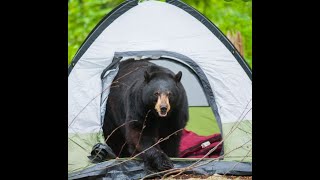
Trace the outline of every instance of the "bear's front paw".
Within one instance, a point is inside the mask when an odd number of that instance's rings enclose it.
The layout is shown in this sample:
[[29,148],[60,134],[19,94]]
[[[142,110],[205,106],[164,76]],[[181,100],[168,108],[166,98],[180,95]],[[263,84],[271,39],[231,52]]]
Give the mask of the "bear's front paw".
[[166,170],[171,169],[175,166],[173,164],[172,162],[166,154],[162,153],[158,154],[152,158],[148,159],[145,163],[146,169],[149,171],[157,171],[157,172]]
[[166,156],[162,156],[162,157],[155,160],[157,165],[157,169],[160,171],[169,170],[167,169],[172,169],[174,166],[171,160],[165,155]]

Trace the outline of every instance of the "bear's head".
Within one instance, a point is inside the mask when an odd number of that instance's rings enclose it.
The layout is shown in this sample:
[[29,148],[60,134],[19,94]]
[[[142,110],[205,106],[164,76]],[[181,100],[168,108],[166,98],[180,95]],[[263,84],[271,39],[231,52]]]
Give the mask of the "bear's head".
[[155,71],[151,72],[145,71],[144,76],[144,83],[145,85],[142,90],[142,100],[144,104],[149,108],[156,112],[160,117],[166,117],[171,111],[177,107],[181,98],[183,90],[181,92],[182,85],[180,81],[182,76],[182,72],[180,70],[176,75],[170,71],[164,71],[158,70],[160,71]]

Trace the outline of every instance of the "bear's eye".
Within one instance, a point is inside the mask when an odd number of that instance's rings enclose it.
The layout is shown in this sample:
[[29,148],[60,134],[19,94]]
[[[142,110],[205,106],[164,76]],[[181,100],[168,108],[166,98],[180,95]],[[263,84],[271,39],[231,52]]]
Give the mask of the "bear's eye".
[[155,92],[154,95],[155,96],[159,96],[159,92]]

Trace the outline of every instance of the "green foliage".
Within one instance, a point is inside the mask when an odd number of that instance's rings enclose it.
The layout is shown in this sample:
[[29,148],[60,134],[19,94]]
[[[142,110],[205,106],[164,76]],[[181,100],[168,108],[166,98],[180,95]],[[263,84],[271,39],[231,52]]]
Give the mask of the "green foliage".
[[72,59],[79,48],[91,31],[100,21],[105,15],[118,5],[124,1],[122,0],[69,0],[68,7],[68,64],[70,64]]
[[[196,9],[203,14],[209,19],[225,34],[229,31],[233,32],[240,31],[243,37],[244,49],[244,58],[252,68],[252,2],[247,0],[183,0],[183,1]],[[76,52],[90,32],[101,19],[109,12],[119,4],[125,0],[69,0],[68,7],[68,63],[70,63]]]

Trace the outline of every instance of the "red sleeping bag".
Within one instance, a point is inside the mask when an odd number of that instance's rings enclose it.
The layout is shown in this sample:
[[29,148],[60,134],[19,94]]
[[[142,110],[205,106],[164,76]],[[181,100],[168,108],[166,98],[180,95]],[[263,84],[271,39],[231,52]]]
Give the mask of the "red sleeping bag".
[[[201,136],[191,131],[184,129],[182,132],[181,142],[179,152],[179,157],[182,158],[201,158],[206,154],[213,148],[218,145],[221,140],[222,140],[221,135],[220,133],[213,134],[208,136]],[[218,148],[206,157],[207,158],[216,158],[220,156],[221,151],[222,147],[222,143],[217,147]]]

